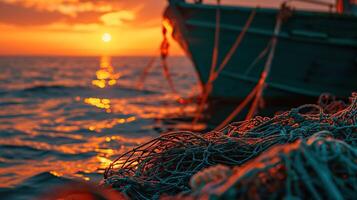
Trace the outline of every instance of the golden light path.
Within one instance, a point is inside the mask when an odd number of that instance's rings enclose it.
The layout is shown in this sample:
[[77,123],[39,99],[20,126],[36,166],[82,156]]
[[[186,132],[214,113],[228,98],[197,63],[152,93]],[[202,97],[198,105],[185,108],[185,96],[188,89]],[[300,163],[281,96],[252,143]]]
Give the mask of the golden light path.
[[92,84],[102,89],[107,87],[108,86],[114,86],[117,82],[117,80],[121,77],[121,73],[118,73],[114,71],[114,67],[111,64],[111,57],[109,56],[102,56],[100,60],[100,69],[96,71],[96,79],[92,81]]

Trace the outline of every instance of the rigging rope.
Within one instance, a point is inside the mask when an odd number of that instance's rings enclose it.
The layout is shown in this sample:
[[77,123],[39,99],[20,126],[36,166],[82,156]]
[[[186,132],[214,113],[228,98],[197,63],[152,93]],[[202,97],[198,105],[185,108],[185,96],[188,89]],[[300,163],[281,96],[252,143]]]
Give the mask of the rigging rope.
[[277,44],[278,40],[278,35],[280,32],[283,18],[283,14],[284,6],[281,11],[279,13],[277,19],[273,37],[272,36],[271,43],[271,48],[268,57],[267,61],[265,64],[264,70],[262,74],[258,84],[259,84],[257,92],[257,95],[256,95],[252,105],[246,117],[246,120],[251,119],[254,115],[257,109],[258,105],[258,104],[262,99],[263,94],[264,90],[266,87],[266,80],[270,73],[273,59],[274,57]]
[[155,61],[156,61],[156,57],[154,55],[149,61],[147,65],[142,72],[137,83],[137,88],[139,89],[143,89],[144,83],[146,79],[147,76],[154,65]]
[[[163,40],[161,43],[160,47],[161,65],[162,69],[163,67],[163,72],[164,76],[168,83],[171,91],[177,95],[177,91],[175,87],[171,76],[169,70],[167,62],[167,56],[168,58],[170,44],[167,38],[167,30],[165,26],[163,26],[162,29]],[[140,76],[138,81],[137,86],[138,89],[142,89],[147,76],[150,71],[153,67],[156,60],[156,57],[152,57],[149,61],[147,65],[144,69]]]
[[219,47],[219,43],[220,21],[220,11],[219,7],[217,7],[216,16],[216,24],[215,41],[211,67],[209,77],[207,83],[205,84],[201,100],[197,111],[195,117],[193,121],[193,125],[195,125],[198,121],[202,113],[204,106],[207,102],[209,96],[212,90],[214,81],[216,80],[221,72],[227,64],[241,43],[254,18],[256,14],[256,10],[255,9],[252,11],[241,32],[237,37],[234,43],[224,58],[222,62],[219,66],[217,70],[215,70],[215,69],[217,65],[217,60]]
[[161,62],[163,70],[164,75],[168,83],[170,88],[173,93],[177,93],[176,89],[175,88],[170,74],[169,71],[167,63],[167,58],[169,51],[169,49],[170,45],[167,38],[167,30],[165,26],[162,27],[163,40],[160,47],[161,57]]
[[[252,105],[249,110],[246,116],[246,120],[251,119],[255,114],[257,110],[258,106],[262,99],[264,90],[266,87],[266,80],[270,73],[273,59],[274,57],[277,44],[278,40],[278,36],[281,30],[282,22],[292,15],[290,9],[284,3],[279,12],[276,20],[276,24],[274,29],[274,33],[272,38],[268,44],[268,48],[270,48],[269,55],[264,67],[264,71],[262,72],[261,77],[258,83],[250,93],[236,108],[220,125],[214,130],[219,130],[225,126],[237,116],[249,102],[254,98]],[[267,53],[265,48],[258,58]]]
[[220,73],[224,68],[230,60],[233,55],[234,54],[241,43],[246,33],[254,19],[256,14],[256,9],[253,9],[247,21],[242,30],[241,34],[238,35],[235,42],[229,51],[226,55],[223,61],[216,72],[214,73],[217,74],[213,77],[216,79]]
[[198,121],[204,108],[204,106],[207,100],[208,96],[212,89],[212,79],[217,64],[217,60],[219,51],[220,28],[220,0],[217,0],[216,18],[215,35],[213,53],[209,75],[208,81],[207,82],[204,86],[203,91],[202,98],[200,102],[195,116],[192,123],[192,127],[194,127]]

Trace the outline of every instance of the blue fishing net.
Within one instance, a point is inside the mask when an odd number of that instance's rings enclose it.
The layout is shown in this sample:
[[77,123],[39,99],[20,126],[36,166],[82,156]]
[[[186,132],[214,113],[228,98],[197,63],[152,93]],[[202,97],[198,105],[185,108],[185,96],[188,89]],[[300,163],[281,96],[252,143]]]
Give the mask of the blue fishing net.
[[[164,194],[168,195],[185,194],[192,192],[192,188],[189,183],[192,176],[198,172],[211,166],[222,165],[230,167],[242,165],[255,158],[273,146],[293,143],[298,140],[310,137],[319,131],[327,131],[332,138],[343,141],[355,149],[357,141],[357,94],[352,94],[350,105],[345,105],[336,101],[329,102],[330,98],[320,98],[320,105],[305,105],[277,115],[271,118],[265,117],[256,117],[250,120],[233,123],[218,131],[213,131],[202,134],[185,131],[174,132],[165,134],[138,147],[118,157],[107,169],[104,176],[104,183],[123,193],[133,199],[157,199]],[[264,195],[272,195],[265,191]],[[306,180],[305,184],[314,179]],[[350,160],[351,163],[357,160]],[[300,163],[302,167],[305,163]]]

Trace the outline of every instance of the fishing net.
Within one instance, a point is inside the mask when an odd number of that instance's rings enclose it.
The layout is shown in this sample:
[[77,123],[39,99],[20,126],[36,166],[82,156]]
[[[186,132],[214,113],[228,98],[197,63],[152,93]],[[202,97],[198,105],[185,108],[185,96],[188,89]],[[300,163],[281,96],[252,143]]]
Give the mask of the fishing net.
[[[307,140],[301,139],[291,144],[282,145],[274,147],[265,152],[260,156],[248,162],[242,166],[231,169],[220,165],[208,168],[198,173],[191,178],[191,183],[196,186],[201,184],[201,187],[193,187],[193,192],[189,195],[179,195],[172,197],[167,197],[163,199],[284,199],[354,199],[357,195],[357,149],[340,140],[333,139],[328,131],[322,131],[314,135]],[[221,174],[233,174],[230,176],[225,176]]]
[[337,100],[335,96],[331,94],[327,93],[322,93],[324,94],[321,94],[318,100],[318,105],[322,108],[323,112],[328,114],[332,114],[344,109],[348,106],[345,102],[341,100]]
[[356,146],[357,130],[357,94],[353,94],[350,105],[338,111],[332,111],[325,113],[323,107],[316,105],[305,105],[280,114],[271,118],[265,117],[256,117],[250,120],[233,123],[218,131],[212,131],[204,134],[182,131],[165,134],[138,147],[120,156],[107,169],[104,176],[104,182],[134,199],[157,199],[163,194],[174,194],[191,191],[189,184],[190,178],[199,171],[208,167],[220,164],[228,166],[239,166],[256,157],[274,145],[292,143],[298,139],[310,137],[315,133],[324,130],[329,131],[334,138],[343,140],[352,146]]

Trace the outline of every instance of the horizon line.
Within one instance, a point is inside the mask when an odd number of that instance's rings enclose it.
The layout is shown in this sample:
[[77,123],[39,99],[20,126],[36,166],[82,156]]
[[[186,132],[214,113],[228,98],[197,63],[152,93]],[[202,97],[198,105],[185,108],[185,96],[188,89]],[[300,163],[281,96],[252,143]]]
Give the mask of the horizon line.
[[[101,57],[105,56],[114,57],[160,57],[160,55],[145,54],[133,55],[119,55],[121,54],[109,55],[73,55],[63,54],[65,55],[57,54],[35,54],[0,54],[0,57]],[[169,57],[188,57],[185,55],[179,54],[176,54],[172,55],[167,56]]]

